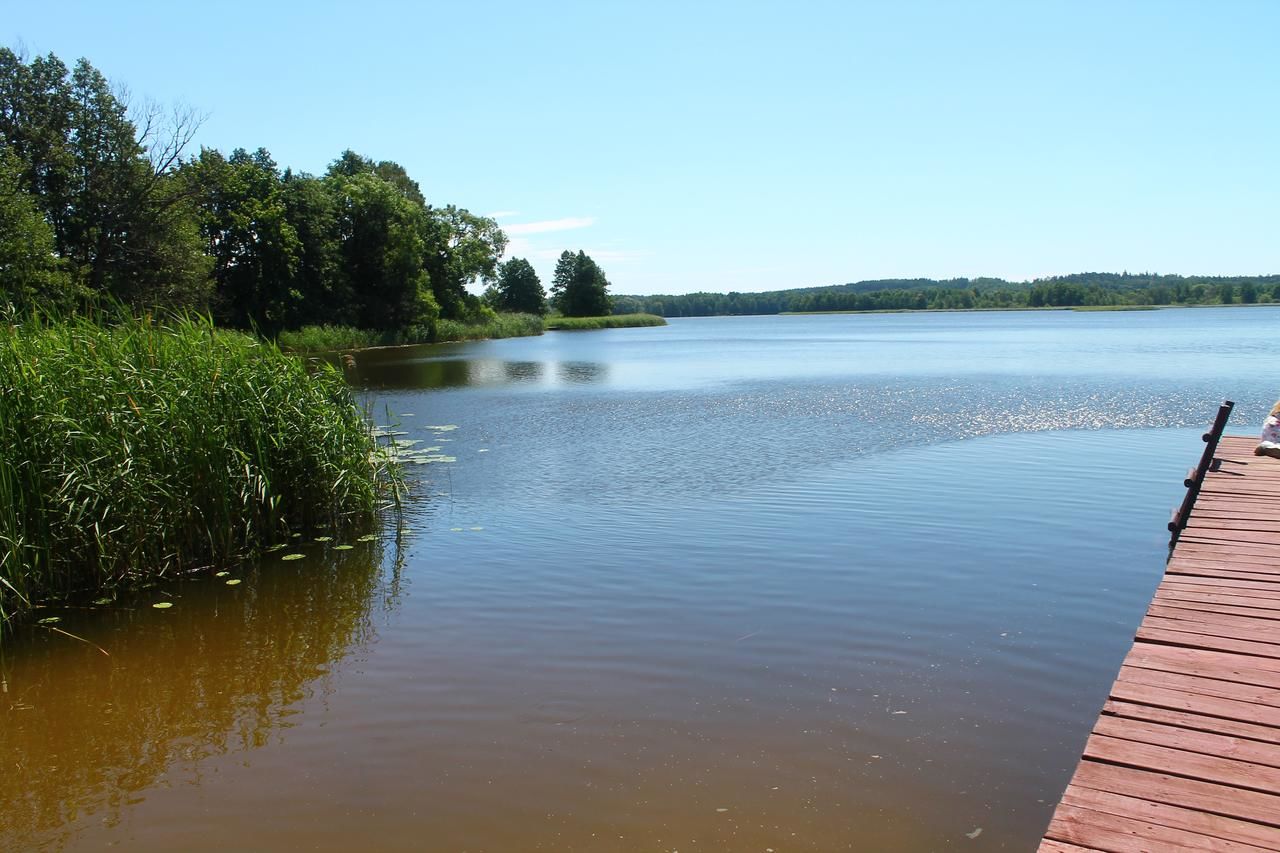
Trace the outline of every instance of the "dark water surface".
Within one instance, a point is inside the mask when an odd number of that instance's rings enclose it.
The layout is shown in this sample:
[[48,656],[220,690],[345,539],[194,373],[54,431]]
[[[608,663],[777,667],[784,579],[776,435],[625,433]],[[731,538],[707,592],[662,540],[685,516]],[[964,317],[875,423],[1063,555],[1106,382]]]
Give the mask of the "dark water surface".
[[375,419],[457,461],[409,467],[415,490],[402,533],[343,552],[314,542],[301,562],[268,561],[233,588],[211,577],[162,585],[131,606],[63,612],[61,626],[111,653],[33,627],[1,650],[0,849],[259,850],[1033,850],[1162,571],[1168,514],[1218,400],[1235,398],[1240,431],[1254,431],[1277,393],[1264,368],[1280,327],[1278,310],[1263,308],[1116,313],[912,314],[678,320],[671,326],[361,353],[351,379],[367,391]]

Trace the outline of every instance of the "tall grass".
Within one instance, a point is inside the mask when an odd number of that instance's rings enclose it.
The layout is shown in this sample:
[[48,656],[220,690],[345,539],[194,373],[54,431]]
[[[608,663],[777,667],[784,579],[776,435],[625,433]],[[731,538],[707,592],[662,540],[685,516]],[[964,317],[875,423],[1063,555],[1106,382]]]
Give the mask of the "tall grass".
[[88,319],[26,321],[17,325],[0,323],[0,619],[33,602],[152,574],[233,560],[300,527],[335,526],[373,518],[389,469],[376,449],[370,429],[340,374],[325,365],[312,372],[299,360],[246,335],[216,329],[205,319],[185,318],[157,322],[125,318],[106,327]]
[[282,349],[293,352],[326,352],[374,347],[542,335],[543,331],[542,318],[532,314],[504,313],[478,323],[467,323],[454,320],[442,319],[429,326],[420,326],[394,331],[373,331],[344,326],[306,326],[294,331],[282,331],[276,340]]
[[641,313],[590,317],[568,317],[558,316],[546,318],[544,323],[546,330],[592,330],[612,328],[663,326],[667,324],[665,319],[657,315]]
[[467,324],[449,320],[438,320],[436,340],[440,342],[452,341],[490,339],[540,335],[544,332],[542,318],[536,315],[520,313],[503,313],[486,322],[475,324]]

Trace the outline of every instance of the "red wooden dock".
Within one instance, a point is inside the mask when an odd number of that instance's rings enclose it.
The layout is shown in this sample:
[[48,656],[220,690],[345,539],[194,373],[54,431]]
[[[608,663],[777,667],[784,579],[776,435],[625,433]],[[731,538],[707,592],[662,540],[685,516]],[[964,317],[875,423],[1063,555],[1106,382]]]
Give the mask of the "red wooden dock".
[[1041,844],[1040,851],[1280,851],[1280,511],[1280,460],[1252,455],[1257,438],[1222,437],[1156,593]]

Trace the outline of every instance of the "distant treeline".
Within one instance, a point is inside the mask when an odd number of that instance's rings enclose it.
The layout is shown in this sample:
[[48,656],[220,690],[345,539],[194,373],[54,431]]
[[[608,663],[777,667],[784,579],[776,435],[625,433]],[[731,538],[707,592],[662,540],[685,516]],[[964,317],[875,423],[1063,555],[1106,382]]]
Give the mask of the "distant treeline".
[[767,314],[794,312],[1034,308],[1059,307],[1280,303],[1280,275],[1226,277],[1115,273],[1081,273],[1016,283],[997,278],[917,279],[872,280],[833,286],[749,293],[696,293],[680,295],[614,296],[615,313],[645,312],[667,317]]

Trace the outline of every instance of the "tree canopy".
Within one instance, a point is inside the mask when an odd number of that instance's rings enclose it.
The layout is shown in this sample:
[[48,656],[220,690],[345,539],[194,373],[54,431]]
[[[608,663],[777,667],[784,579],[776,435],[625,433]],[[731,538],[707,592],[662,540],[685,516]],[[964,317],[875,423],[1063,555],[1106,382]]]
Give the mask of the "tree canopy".
[[575,317],[608,315],[612,309],[612,301],[608,293],[609,283],[602,269],[583,251],[579,250],[576,255],[566,249],[560,257],[553,276],[552,299],[555,306],[564,316]]
[[9,49],[0,49],[0,272],[4,299],[19,306],[103,297],[142,307],[189,307],[212,312],[221,324],[273,333],[307,324],[342,323],[377,330],[432,328],[439,317],[467,321],[490,313],[468,286],[494,281],[508,240],[495,221],[452,204],[432,205],[404,167],[390,160],[375,161],[350,150],[340,153],[322,177],[282,170],[265,149],[235,149],[229,156],[208,147],[191,156],[186,150],[199,123],[189,111],[167,118],[154,108],[135,109],[113,91],[104,76],[84,59],[70,70],[54,55],[27,60]]
[[534,268],[525,258],[513,258],[499,265],[496,285],[491,303],[495,309],[502,311],[546,315],[548,308],[545,290]]

